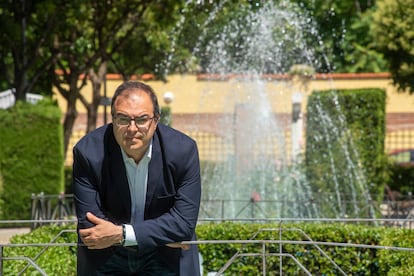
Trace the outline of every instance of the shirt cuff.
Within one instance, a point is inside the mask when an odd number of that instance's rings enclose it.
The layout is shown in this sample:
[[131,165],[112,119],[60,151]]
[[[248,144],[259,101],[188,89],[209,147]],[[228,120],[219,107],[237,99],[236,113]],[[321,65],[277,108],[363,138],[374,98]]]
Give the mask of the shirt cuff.
[[136,246],[137,244],[135,233],[133,228],[132,225],[128,224],[125,224],[125,237],[124,246]]

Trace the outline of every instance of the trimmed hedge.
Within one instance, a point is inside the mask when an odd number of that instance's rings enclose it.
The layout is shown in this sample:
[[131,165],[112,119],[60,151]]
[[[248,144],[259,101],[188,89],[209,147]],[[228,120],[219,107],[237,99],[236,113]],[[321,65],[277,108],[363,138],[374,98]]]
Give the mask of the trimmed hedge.
[[[332,259],[347,275],[412,275],[414,271],[414,251],[400,251],[382,248],[363,248],[359,246],[346,246],[352,244],[374,246],[382,246],[414,248],[413,230],[378,226],[370,226],[358,224],[308,222],[304,223],[239,223],[226,222],[222,223],[202,223],[198,225],[196,230],[199,240],[247,240],[251,239],[260,241],[281,240],[287,242],[282,244],[267,242],[266,247],[266,253],[285,253],[293,257],[283,257],[282,268],[283,273],[287,275],[304,275],[304,271],[292,260],[294,256],[312,275],[340,275],[339,269],[328,260]],[[262,269],[262,260],[261,256],[262,244],[244,244],[236,243],[228,243],[200,244],[199,248],[203,258],[203,272],[218,271],[236,252],[247,253],[257,253],[259,256],[245,256],[236,258],[234,263],[225,271],[225,275],[261,275]],[[35,262],[49,275],[75,275],[76,265],[76,249],[68,246],[49,247]],[[51,242],[56,235],[63,229],[75,229],[75,225],[67,226],[46,226],[39,228],[28,234],[12,237],[12,243],[44,243]],[[44,248],[40,247],[5,247],[3,256],[25,256],[33,258]],[[270,256],[266,258],[267,275],[279,275],[281,263],[278,256]],[[24,266],[24,262],[4,260],[4,275],[16,275]],[[55,242],[62,243],[76,243],[76,233],[65,232]],[[335,246],[324,244],[315,245],[307,244],[296,244],[288,241],[311,241],[340,243],[344,246]],[[28,272],[23,275],[33,275]],[[325,252],[321,253],[318,247]],[[34,271],[31,267],[28,271]]]
[[172,120],[171,107],[169,106],[165,106],[161,107],[161,113],[160,122],[166,125],[171,126],[172,124]]
[[[25,247],[4,247],[3,257],[19,257],[24,256],[30,258],[48,275],[76,275],[76,247],[62,246],[41,247],[37,246],[29,246]],[[37,228],[28,234],[18,235],[11,238],[11,244],[20,244],[49,243],[53,242],[58,243],[76,243],[77,239],[76,232],[62,232],[63,230],[70,229],[74,230],[76,229],[75,225],[63,226],[52,225]],[[3,260],[3,275],[41,275],[32,267],[25,268],[29,263],[24,260]],[[37,258],[35,257],[43,251],[45,252]],[[26,273],[19,274],[23,269]]]
[[63,132],[60,120],[62,114],[56,103],[46,99],[34,104],[17,102],[15,106],[6,110],[0,110],[0,173],[3,177],[3,189],[0,194],[0,219],[30,219],[31,195],[43,192],[47,194],[57,194],[63,191],[64,180],[63,173],[64,156],[63,149]]
[[[387,158],[384,150],[385,128],[385,116],[386,94],[384,90],[376,89],[361,89],[357,90],[334,90],[314,92],[309,98],[307,107],[306,144],[306,155],[305,159],[307,179],[315,192],[332,193],[333,197],[327,201],[325,213],[329,213],[329,209],[332,208],[332,200],[339,194],[346,196],[348,201],[365,202],[368,196],[362,187],[367,187],[369,193],[374,201],[380,202],[383,198],[384,185],[389,182],[389,171],[387,167]],[[359,213],[359,217],[368,217],[372,214],[365,214]],[[360,205],[359,209],[363,210],[367,206]],[[345,213],[340,216],[350,215],[349,213]]]

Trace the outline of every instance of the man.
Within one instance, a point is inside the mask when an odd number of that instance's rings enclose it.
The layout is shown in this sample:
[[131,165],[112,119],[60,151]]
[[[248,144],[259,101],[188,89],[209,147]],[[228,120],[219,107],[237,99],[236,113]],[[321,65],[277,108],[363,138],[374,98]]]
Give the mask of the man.
[[77,259],[79,275],[200,275],[197,246],[179,243],[183,241],[195,240],[195,229],[199,210],[201,186],[198,151],[195,141],[180,132],[159,123],[160,111],[156,95],[150,86],[140,82],[129,81],[119,86],[113,95],[111,107],[113,122],[89,133],[76,144],[73,150],[74,161],[73,166],[74,196],[78,221],[78,232],[79,242]]

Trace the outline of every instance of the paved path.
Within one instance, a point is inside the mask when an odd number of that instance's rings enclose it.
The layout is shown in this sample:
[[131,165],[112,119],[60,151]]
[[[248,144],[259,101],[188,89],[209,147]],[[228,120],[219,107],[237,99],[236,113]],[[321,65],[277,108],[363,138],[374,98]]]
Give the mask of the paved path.
[[30,232],[30,228],[0,228],[0,244],[8,244],[11,237],[15,235],[25,234]]

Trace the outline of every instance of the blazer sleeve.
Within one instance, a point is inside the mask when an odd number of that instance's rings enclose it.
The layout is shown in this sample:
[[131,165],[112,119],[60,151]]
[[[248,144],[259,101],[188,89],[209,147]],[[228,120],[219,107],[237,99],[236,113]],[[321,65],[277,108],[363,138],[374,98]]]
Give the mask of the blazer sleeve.
[[109,220],[105,211],[102,200],[106,192],[103,186],[103,177],[102,172],[105,171],[103,167],[105,156],[105,152],[107,152],[107,147],[104,142],[108,140],[107,138],[112,131],[112,129],[106,126],[104,126],[95,130],[84,137],[77,143],[73,149],[73,190],[76,209],[76,213],[78,220],[78,228],[88,228],[94,226],[93,224],[86,219],[86,213],[90,212],[103,219]]
[[101,206],[100,198],[98,192],[97,184],[100,180],[100,176],[96,174],[90,163],[78,148],[74,146],[73,153],[73,187],[74,197],[79,228],[87,228],[95,226],[86,219],[86,213],[91,212],[98,217],[105,218],[100,206]]

